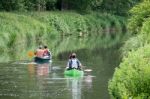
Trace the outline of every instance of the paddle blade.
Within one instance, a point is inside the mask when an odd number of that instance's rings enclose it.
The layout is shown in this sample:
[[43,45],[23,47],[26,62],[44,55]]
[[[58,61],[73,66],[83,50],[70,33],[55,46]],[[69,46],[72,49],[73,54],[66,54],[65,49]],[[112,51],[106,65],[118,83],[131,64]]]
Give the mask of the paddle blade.
[[32,51],[30,51],[27,53],[29,57],[33,57],[34,56],[34,52]]
[[93,70],[91,69],[86,69],[83,71],[90,72]]

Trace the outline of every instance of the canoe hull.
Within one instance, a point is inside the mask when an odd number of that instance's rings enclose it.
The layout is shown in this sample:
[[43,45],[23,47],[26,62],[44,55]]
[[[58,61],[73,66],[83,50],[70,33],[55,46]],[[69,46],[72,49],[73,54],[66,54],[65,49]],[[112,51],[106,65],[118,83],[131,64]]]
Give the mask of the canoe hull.
[[64,74],[66,75],[64,76],[76,77],[80,77],[84,75],[84,72],[82,70],[72,69],[70,70],[65,70]]
[[50,61],[50,59],[48,58],[43,58],[35,57],[34,60],[34,62],[39,63],[49,63]]

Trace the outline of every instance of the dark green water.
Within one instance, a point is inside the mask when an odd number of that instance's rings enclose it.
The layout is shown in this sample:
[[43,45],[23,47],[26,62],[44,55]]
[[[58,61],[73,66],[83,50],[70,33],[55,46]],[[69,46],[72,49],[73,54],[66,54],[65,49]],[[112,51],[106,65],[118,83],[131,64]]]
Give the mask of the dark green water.
[[112,77],[115,67],[118,66],[119,62],[119,51],[118,53],[119,46],[114,46],[114,47],[107,49],[100,48],[90,49],[92,50],[86,49],[76,50],[79,59],[85,67],[85,69],[92,69],[92,71],[90,72],[85,72],[84,77],[80,78],[65,78],[63,73],[65,67],[67,63],[67,58],[70,52],[66,52],[59,54],[57,58],[53,60],[52,64],[43,64],[39,65],[30,63],[31,62],[19,61],[4,63],[0,63],[0,99],[109,99],[108,89],[107,87],[109,79]]

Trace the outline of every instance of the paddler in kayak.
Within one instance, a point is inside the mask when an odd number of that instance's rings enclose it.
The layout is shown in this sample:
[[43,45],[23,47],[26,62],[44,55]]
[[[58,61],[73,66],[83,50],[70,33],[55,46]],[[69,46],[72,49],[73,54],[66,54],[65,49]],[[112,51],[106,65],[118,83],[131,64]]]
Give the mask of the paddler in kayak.
[[81,70],[82,65],[80,61],[76,58],[76,53],[72,53],[69,57],[68,63],[67,64],[67,68],[66,66],[67,70],[76,69]]

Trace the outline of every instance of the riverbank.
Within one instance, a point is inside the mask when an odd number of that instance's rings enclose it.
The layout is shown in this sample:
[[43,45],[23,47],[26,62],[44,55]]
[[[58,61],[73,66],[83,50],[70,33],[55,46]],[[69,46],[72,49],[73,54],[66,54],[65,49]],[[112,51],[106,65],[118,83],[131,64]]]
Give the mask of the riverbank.
[[[82,15],[75,12],[38,12],[18,13],[0,12],[1,23],[0,26],[0,33],[1,37],[0,38],[1,42],[0,47],[0,52],[4,54],[1,56],[7,56],[6,54],[10,55],[10,53],[13,57],[13,59],[22,60],[27,59],[27,57],[21,57],[24,56],[27,52],[27,51],[36,49],[37,46],[41,44],[48,44],[48,47],[52,50],[54,55],[57,55],[54,53],[59,53],[58,49],[60,44],[61,46],[62,38],[63,38],[67,36],[74,36],[78,38],[85,38],[96,37],[101,38],[104,42],[116,40],[120,39],[125,32],[121,32],[126,30],[126,22],[124,18],[122,17],[117,16],[105,13],[100,13],[94,12],[90,14],[88,14]],[[106,46],[106,43],[104,43],[104,44],[100,46]],[[4,59],[6,60],[10,60],[12,59],[6,58]],[[69,45],[64,48],[67,49]],[[59,39],[57,38],[61,38],[61,40]]]

